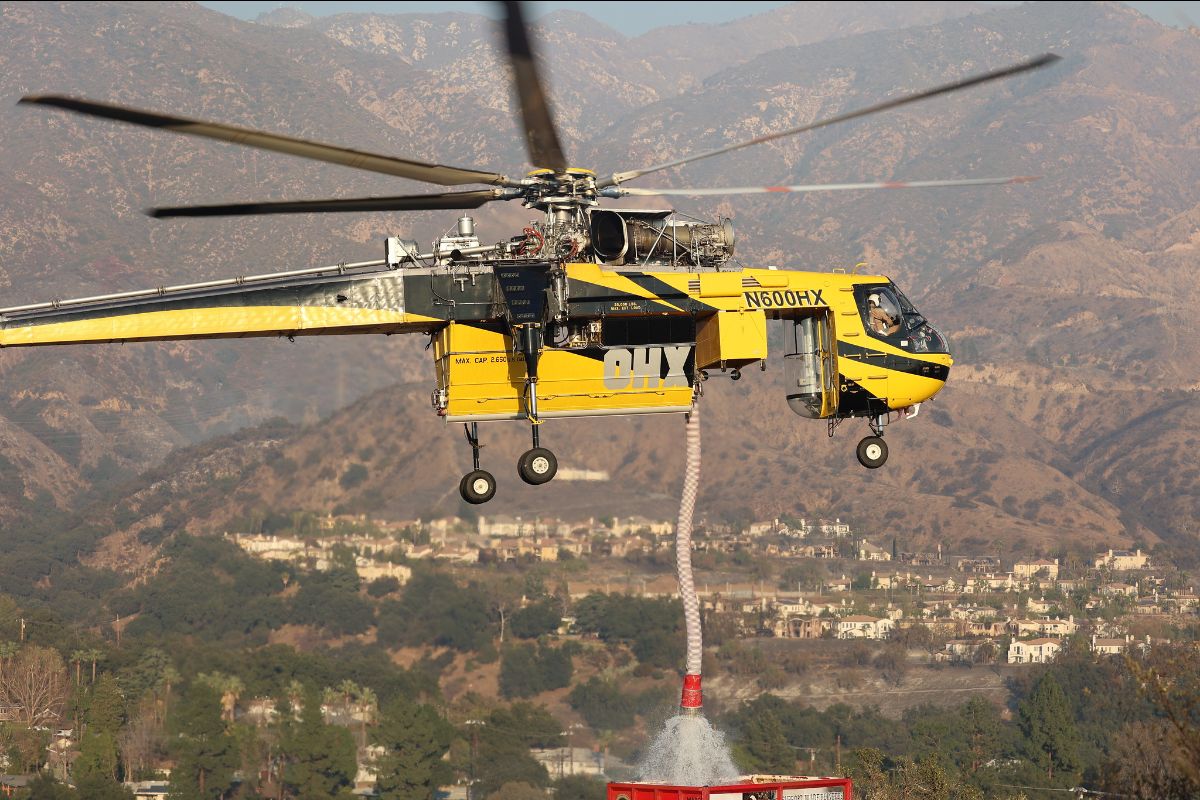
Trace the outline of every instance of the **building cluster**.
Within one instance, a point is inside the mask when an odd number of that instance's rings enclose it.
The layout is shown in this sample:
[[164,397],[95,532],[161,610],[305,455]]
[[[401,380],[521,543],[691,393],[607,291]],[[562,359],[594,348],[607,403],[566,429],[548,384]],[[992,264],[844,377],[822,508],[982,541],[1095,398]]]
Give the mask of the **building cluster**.
[[[1124,624],[1091,621],[1092,611],[1116,606],[1120,617],[1200,615],[1200,600],[1192,590],[1171,589],[1150,573],[1151,561],[1143,551],[1107,550],[1097,553],[1081,576],[1067,578],[1058,559],[1019,559],[1007,566],[994,556],[970,556],[947,560],[939,548],[933,553],[900,553],[894,540],[889,548],[857,536],[842,520],[801,520],[756,522],[742,529],[707,521],[698,525],[693,545],[698,552],[727,553],[746,551],[763,557],[855,561],[873,565],[869,575],[823,579],[812,593],[748,587],[700,588],[706,610],[736,615],[744,634],[797,638],[886,639],[904,635],[905,630],[920,624],[946,643],[937,658],[949,661],[982,660],[981,651],[1012,664],[1041,663],[1055,658],[1070,636],[1085,635],[1096,653],[1116,654],[1148,642],[1135,641]],[[388,576],[406,583],[412,572],[402,561],[435,559],[460,563],[549,562],[575,558],[626,557],[671,551],[675,543],[672,523],[635,516],[566,522],[560,519],[481,515],[473,524],[457,518],[428,521],[325,520],[317,537],[227,533],[228,537],[251,555],[322,570],[349,556],[363,581]],[[640,580],[640,588],[626,584],[624,591],[649,595],[674,596],[675,586],[650,586]],[[1063,611],[1067,595],[1080,605],[1087,619]],[[612,589],[606,585],[571,590],[575,594]],[[332,533],[338,526],[370,533]],[[924,575],[914,570],[926,566],[934,568]]]
[[[1045,663],[1056,658],[1071,637],[1082,635],[1093,653],[1111,655],[1151,646],[1149,638],[1136,639],[1129,631],[1129,623],[1141,616],[1182,622],[1200,616],[1200,599],[1192,589],[1170,588],[1149,572],[1150,562],[1144,553],[1111,551],[1097,555],[1092,569],[1082,578],[1062,579],[1058,561],[1042,559],[1016,562],[1008,572],[992,572],[1000,563],[992,559],[960,559],[958,566],[961,574],[923,577],[910,572],[870,573],[870,588],[844,579],[823,582],[821,594],[748,588],[721,592],[700,591],[706,610],[735,615],[744,634],[766,634],[788,638],[885,639],[903,637],[907,629],[921,625],[941,647],[935,658],[940,661],[959,662],[1001,660],[1011,664]],[[1068,593],[1087,616],[1079,617],[1063,611]],[[1116,610],[1116,614],[1099,615],[1100,610]]]

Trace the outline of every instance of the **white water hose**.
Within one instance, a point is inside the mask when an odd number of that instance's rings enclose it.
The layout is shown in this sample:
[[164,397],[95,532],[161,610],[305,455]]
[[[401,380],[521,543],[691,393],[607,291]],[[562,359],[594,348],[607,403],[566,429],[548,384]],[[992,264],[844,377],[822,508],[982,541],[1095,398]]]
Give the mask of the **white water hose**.
[[693,516],[698,490],[701,462],[701,446],[699,422],[699,404],[695,401],[686,418],[686,466],[676,531],[677,580],[684,610],[687,648],[685,673],[681,703],[683,709],[697,713],[702,706],[701,680],[702,638],[699,600],[695,588],[691,562],[691,539]]

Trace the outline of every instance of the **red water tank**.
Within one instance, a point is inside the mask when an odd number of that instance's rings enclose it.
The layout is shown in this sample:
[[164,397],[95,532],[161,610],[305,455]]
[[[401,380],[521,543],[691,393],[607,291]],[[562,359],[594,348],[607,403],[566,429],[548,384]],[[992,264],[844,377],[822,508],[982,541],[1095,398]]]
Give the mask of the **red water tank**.
[[607,800],[852,800],[852,787],[850,779],[834,777],[745,776],[737,783],[709,786],[683,786],[644,782],[608,783]]

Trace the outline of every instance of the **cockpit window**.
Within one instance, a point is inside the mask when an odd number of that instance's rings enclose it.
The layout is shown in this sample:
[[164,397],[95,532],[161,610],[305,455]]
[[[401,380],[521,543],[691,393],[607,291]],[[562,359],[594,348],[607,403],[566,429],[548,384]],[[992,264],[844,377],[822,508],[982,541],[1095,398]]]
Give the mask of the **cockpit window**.
[[868,296],[866,323],[871,332],[882,337],[893,336],[901,331],[903,318],[899,303],[894,294],[887,288],[880,287],[870,292]]
[[915,308],[907,298],[892,284],[857,287],[856,294],[864,326],[870,335],[898,347],[917,353],[948,353],[948,345],[945,339]]

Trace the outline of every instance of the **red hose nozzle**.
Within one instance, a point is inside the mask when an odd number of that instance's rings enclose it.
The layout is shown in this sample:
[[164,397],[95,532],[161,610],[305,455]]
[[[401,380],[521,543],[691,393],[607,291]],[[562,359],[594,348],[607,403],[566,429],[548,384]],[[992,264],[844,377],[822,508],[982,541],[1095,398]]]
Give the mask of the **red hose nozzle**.
[[697,674],[688,674],[684,676],[681,700],[681,708],[686,709],[699,709],[703,706],[701,684],[701,675]]

